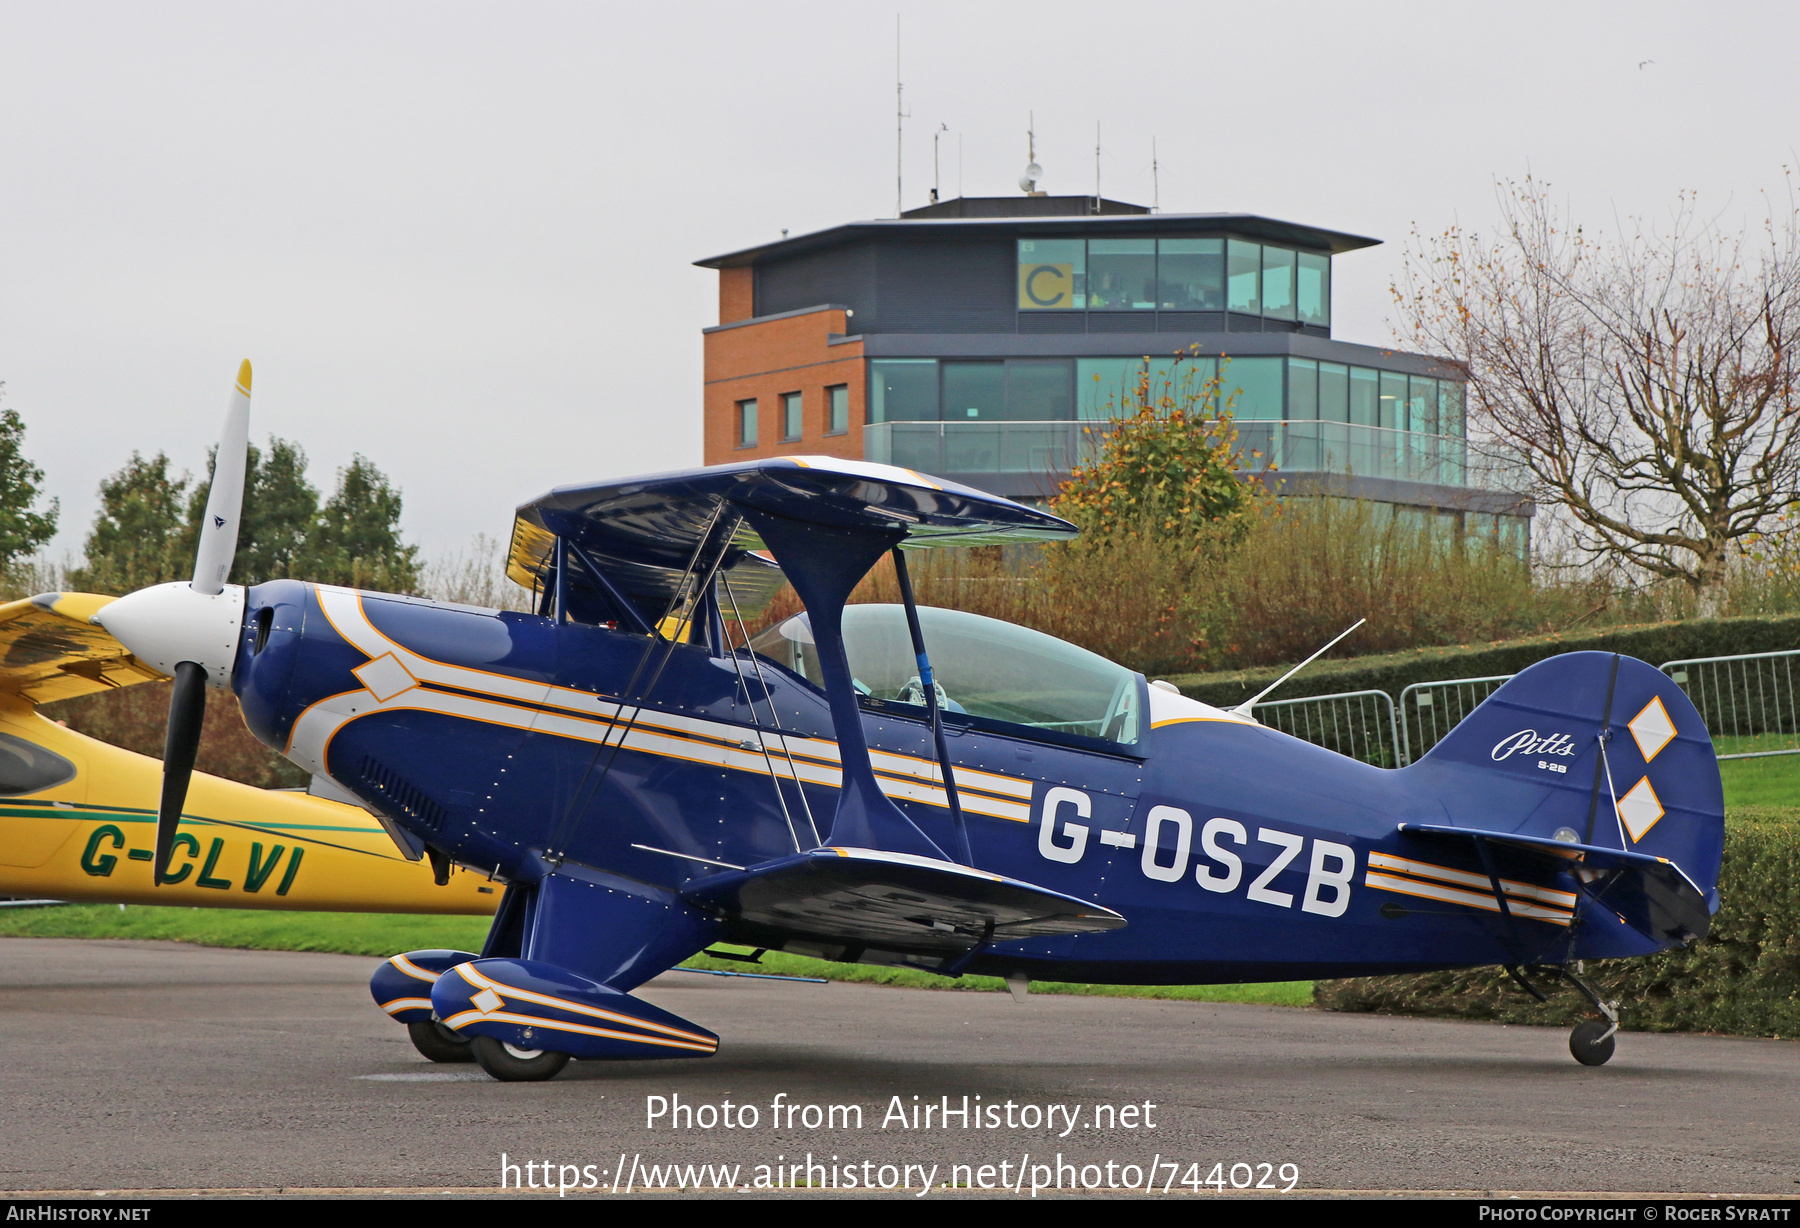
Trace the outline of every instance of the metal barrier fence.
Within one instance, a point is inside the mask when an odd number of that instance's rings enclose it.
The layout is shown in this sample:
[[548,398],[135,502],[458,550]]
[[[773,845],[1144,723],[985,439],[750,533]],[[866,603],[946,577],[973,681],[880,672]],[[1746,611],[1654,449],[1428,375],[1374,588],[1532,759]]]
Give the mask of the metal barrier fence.
[[1426,753],[1513,674],[1474,678],[1443,680],[1411,684],[1401,691],[1398,714],[1403,763],[1411,763]]
[[[1257,718],[1270,727],[1379,767],[1405,766],[1423,756],[1513,674],[1415,683],[1401,690],[1398,706],[1384,691],[1360,691],[1260,703],[1255,708]],[[1719,760],[1800,754],[1800,650],[1668,661],[1659,668],[1686,692],[1703,719]]]
[[1258,722],[1354,759],[1380,767],[1404,766],[1404,752],[1392,698],[1380,690],[1370,690],[1258,703],[1253,711]]
[[1712,738],[1717,756],[1720,760],[1750,758],[1800,753],[1800,704],[1796,690],[1796,670],[1800,665],[1800,650],[1671,661],[1660,667],[1688,696],[1699,711]]

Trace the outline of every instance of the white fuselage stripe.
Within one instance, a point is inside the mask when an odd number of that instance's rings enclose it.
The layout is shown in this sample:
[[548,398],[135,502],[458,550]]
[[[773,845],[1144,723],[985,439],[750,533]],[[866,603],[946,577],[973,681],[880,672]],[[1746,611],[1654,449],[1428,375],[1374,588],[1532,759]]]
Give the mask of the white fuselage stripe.
[[[286,755],[314,774],[327,775],[325,763],[332,736],[352,721],[377,712],[422,711],[585,742],[619,742],[623,726],[623,749],[769,776],[772,757],[777,777],[834,788],[842,787],[838,745],[826,739],[774,733],[653,710],[627,711],[625,705],[585,692],[442,663],[405,648],[372,626],[356,591],[321,585],[315,587],[327,619],[343,638],[372,659],[391,653],[420,683],[381,700],[366,688],[342,692],[314,703],[295,720]],[[974,769],[957,768],[955,774],[962,808],[971,813],[1017,822],[1030,822],[1031,781]],[[949,803],[937,762],[877,750],[870,755],[881,788],[887,796],[947,809]]]

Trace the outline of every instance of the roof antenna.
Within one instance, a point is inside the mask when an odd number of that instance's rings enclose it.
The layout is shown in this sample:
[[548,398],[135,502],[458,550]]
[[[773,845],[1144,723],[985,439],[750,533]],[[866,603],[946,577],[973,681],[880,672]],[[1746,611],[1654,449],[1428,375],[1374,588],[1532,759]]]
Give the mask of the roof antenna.
[[903,122],[908,116],[903,107],[903,85],[901,81],[901,17],[897,12],[896,17],[896,218],[902,215],[903,135]]
[[1096,187],[1094,197],[1093,212],[1098,215],[1101,210],[1101,123],[1096,120],[1096,138],[1095,157]]
[[1159,183],[1158,176],[1158,164],[1156,146],[1156,140],[1153,134],[1152,141],[1152,164],[1153,186],[1153,200],[1152,213],[1160,213]]
[[1028,112],[1028,164],[1018,182],[1021,189],[1027,196],[1042,196],[1046,194],[1037,186],[1044,172],[1035,159],[1035,125],[1034,112]]
[[940,122],[939,130],[935,131],[933,135],[933,159],[934,181],[930,199],[932,204],[937,204],[940,198],[939,187],[939,139],[943,133],[949,131],[946,123]]
[[1230,709],[1232,713],[1249,717],[1255,705],[1313,661],[1366,622],[1366,618],[1360,618],[1354,624],[1289,671],[1251,699]]

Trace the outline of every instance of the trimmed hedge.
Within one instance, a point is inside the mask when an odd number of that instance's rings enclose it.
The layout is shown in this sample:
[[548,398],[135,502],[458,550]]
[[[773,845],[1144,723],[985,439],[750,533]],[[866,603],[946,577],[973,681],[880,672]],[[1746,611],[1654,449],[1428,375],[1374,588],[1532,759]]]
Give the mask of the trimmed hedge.
[[[1587,977],[1605,999],[1619,999],[1622,1028],[1645,1031],[1701,1031],[1751,1036],[1800,1037],[1800,811],[1742,809],[1729,816],[1719,888],[1722,904],[1707,938],[1691,947],[1637,959],[1590,962]],[[1542,1005],[1517,988],[1500,968],[1317,982],[1314,1002],[1328,1010],[1453,1017],[1525,1024],[1566,1025],[1594,1014],[1579,993],[1562,984]]]
[[[1403,688],[1414,683],[1515,673],[1539,661],[1561,653],[1586,650],[1617,651],[1657,665],[1669,660],[1800,649],[1800,616],[1700,620],[1619,626],[1582,632],[1568,632],[1486,644],[1417,649],[1397,653],[1317,661],[1283,686],[1272,698],[1288,699],[1358,690],[1383,690],[1397,701]],[[1176,676],[1169,679],[1190,697],[1225,708],[1244,701],[1278,678],[1288,667],[1277,667]]]

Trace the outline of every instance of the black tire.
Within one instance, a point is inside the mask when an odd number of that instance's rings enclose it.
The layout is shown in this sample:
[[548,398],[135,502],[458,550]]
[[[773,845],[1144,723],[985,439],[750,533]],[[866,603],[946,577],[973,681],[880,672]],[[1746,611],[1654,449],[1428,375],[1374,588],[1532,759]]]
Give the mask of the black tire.
[[1586,1021],[1576,1025],[1570,1033],[1569,1046],[1572,1056],[1582,1065],[1598,1067],[1607,1063],[1614,1054],[1616,1032],[1612,1035],[1607,1034],[1612,1027],[1609,1023],[1598,1021]]
[[408,1035],[415,1049],[428,1060],[437,1063],[461,1063],[475,1061],[469,1041],[435,1020],[407,1023]]
[[542,1081],[554,1078],[571,1059],[569,1054],[552,1051],[521,1050],[490,1037],[477,1035],[473,1038],[470,1045],[475,1061],[492,1077],[501,1081]]

